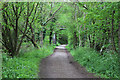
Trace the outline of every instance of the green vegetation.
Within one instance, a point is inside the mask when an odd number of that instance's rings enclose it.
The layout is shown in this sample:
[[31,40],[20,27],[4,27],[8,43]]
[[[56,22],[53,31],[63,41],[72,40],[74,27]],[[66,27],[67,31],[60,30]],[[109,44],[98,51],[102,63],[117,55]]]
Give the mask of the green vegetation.
[[84,47],[79,47],[79,48],[72,50],[71,53],[74,58],[74,60],[81,64],[81,65],[86,67],[87,71],[92,72],[90,73],[95,73],[103,78],[120,78],[119,73],[120,75],[119,71],[119,67],[118,63],[119,65],[117,54],[112,54],[112,52],[110,53],[105,53],[104,51],[103,55],[100,55],[100,53],[92,49],[86,47],[82,48]]
[[12,58],[5,53],[3,55],[3,65],[2,63],[3,67],[2,78],[38,78],[39,67],[40,65],[41,59],[46,58],[44,57],[48,56],[53,53],[53,51],[54,47],[52,46],[46,45],[48,46],[45,46],[39,49],[33,49],[19,55],[19,56]]
[[[2,64],[2,54],[1,54],[0,55],[0,76],[3,76],[2,75],[2,66],[1,68]],[[1,80],[2,77],[0,77]],[[0,54],[1,52],[0,50]]]
[[[101,76],[104,75],[104,77],[115,78],[119,77],[118,71],[120,72],[120,59],[120,14],[119,16],[120,10],[120,2],[76,2],[67,3],[51,2],[46,3],[42,2],[4,2],[0,4],[0,44],[0,50],[3,54],[3,77],[11,77],[9,78],[16,77],[37,77],[37,73],[36,72],[38,68],[37,65],[35,66],[32,65],[38,64],[38,61],[49,54],[51,54],[51,50],[54,50],[49,47],[49,46],[45,49],[45,45],[47,44],[52,46],[53,45],[68,44],[68,49],[73,52],[72,53],[76,61],[77,59],[80,64],[87,67],[89,71],[94,72],[101,75]],[[35,68],[35,70],[34,71],[30,68]],[[22,67],[23,69],[22,71],[21,69]],[[2,43],[2,48],[1,46]],[[29,46],[34,46],[32,47]],[[26,69],[31,69],[29,70]]]
[[87,2],[85,3],[76,3],[74,6],[72,5],[74,8],[67,9],[67,11],[71,11],[70,10],[74,13],[72,14],[68,14],[70,17],[67,16],[66,18],[70,18],[71,16],[71,19],[69,19],[67,30],[66,32],[68,36],[68,45],[67,47],[74,57],[74,59],[80,63],[82,65],[87,67],[88,71],[93,72],[97,74],[102,77],[113,78],[117,78],[120,76],[119,72],[120,72],[120,34],[120,22],[118,17],[120,17],[119,13],[120,9],[117,8],[120,7],[120,3],[114,2],[109,3],[99,2],[87,3]]

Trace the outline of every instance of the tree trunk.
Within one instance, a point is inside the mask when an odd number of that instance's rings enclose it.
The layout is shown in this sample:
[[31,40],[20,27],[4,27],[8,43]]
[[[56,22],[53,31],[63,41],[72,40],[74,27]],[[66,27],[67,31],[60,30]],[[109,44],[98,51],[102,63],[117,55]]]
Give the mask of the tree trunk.
[[[93,31],[93,36],[92,37],[93,39],[92,44],[92,48],[94,48],[95,44],[95,37],[94,39],[95,35],[95,31]],[[93,20],[93,26],[95,24],[95,20]]]
[[[74,29],[74,31],[73,36],[74,34],[73,38],[74,36],[73,40],[74,38],[73,44],[73,48],[77,48],[76,47],[78,44],[78,38],[76,33],[76,29]],[[75,3],[75,8],[74,19],[76,23],[77,21],[77,5]],[[74,28],[76,27],[75,25]]]
[[119,23],[119,29],[118,33],[119,45],[118,43],[119,47],[119,49],[118,47],[119,51],[118,49],[120,55],[120,23],[119,21]]
[[50,30],[49,39],[49,44],[51,44],[52,38],[52,30],[53,32],[52,26],[50,26]]
[[92,44],[92,48],[94,48],[95,44],[95,37],[94,39],[95,35],[94,33],[96,32],[94,30],[93,35],[93,39]]
[[[119,65],[120,67],[120,22],[119,20],[118,31],[118,53]],[[120,72],[120,68],[119,66],[119,70]]]
[[82,26],[81,24],[79,31],[79,46],[81,46],[81,40],[80,31]]
[[114,27],[113,29],[114,25],[114,18],[115,10],[113,10],[112,15],[112,30],[110,31],[112,31],[111,35],[112,47],[113,50],[116,51],[115,43],[114,38]]
[[[6,12],[3,10],[2,13],[3,19],[3,23],[5,23],[5,25],[2,25],[2,44],[4,47],[5,49],[6,47],[7,52],[12,54],[9,55],[13,57],[13,54],[15,54],[16,48],[15,51],[13,47],[14,47],[12,36],[15,36],[13,35],[12,35],[11,31],[7,25],[8,25],[8,19],[7,14],[8,14],[6,10]],[[5,3],[3,7],[3,9],[4,9],[5,6],[7,6],[7,3]]]
[[43,46],[43,31],[41,31],[40,36],[40,45]]
[[46,34],[46,28],[44,28],[43,31],[43,41],[44,41]]
[[[18,19],[16,14],[16,25],[15,34],[14,43],[15,41],[14,46],[14,50],[17,51],[17,47],[18,39]],[[15,54],[17,54],[16,52]]]
[[77,45],[78,47],[78,38],[76,34],[76,32],[74,32],[74,41],[73,46],[75,49]]
[[93,47],[91,40],[91,35],[88,35],[89,40],[90,48],[94,48]]
[[[119,65],[120,66],[120,18],[119,20],[120,14],[118,17],[118,53]],[[120,5],[120,3],[119,1],[118,8],[118,13],[120,13],[120,7],[119,9]],[[120,71],[120,67],[119,68],[119,73]],[[119,75],[120,77],[120,74]]]
[[55,33],[55,44],[57,44],[57,33]]

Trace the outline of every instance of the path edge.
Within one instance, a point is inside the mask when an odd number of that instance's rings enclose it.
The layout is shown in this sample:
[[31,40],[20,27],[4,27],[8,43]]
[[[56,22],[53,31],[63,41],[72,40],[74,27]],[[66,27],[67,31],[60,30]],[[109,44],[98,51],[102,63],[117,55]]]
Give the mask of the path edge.
[[[70,50],[69,52],[66,48],[66,51],[69,62],[70,63],[79,71],[81,71],[81,67],[82,68],[86,71],[85,72],[87,72],[91,75],[93,75],[95,79],[96,78],[100,78],[100,76],[95,76],[96,74],[95,73],[91,73],[87,71],[85,67],[84,66],[80,66],[82,65],[80,64],[76,61],[74,59],[70,52]],[[84,73],[84,72],[83,72],[83,73]]]

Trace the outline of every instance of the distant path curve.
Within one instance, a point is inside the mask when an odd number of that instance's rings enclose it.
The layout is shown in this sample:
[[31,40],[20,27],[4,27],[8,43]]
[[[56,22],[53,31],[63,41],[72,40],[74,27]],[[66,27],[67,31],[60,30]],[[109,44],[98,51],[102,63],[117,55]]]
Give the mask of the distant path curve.
[[95,78],[92,73],[88,73],[85,69],[86,68],[81,67],[80,65],[75,62],[72,62],[71,64],[70,59],[72,59],[72,55],[71,57],[70,53],[68,53],[65,47],[67,45],[59,45],[61,46],[57,46],[55,49],[54,53],[46,58],[42,60],[41,65],[40,63],[40,68],[39,77],[42,78]]

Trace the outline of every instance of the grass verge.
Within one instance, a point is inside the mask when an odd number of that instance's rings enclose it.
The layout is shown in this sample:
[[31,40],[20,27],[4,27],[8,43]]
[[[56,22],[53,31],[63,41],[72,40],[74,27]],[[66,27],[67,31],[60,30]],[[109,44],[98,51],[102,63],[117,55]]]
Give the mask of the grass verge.
[[118,56],[116,52],[115,54],[109,53],[103,53],[103,55],[99,55],[101,54],[96,51],[90,48],[83,47],[79,47],[79,48],[72,50],[70,52],[74,58],[75,62],[76,61],[83,66],[86,67],[87,71],[93,73],[97,73],[95,74],[101,76],[101,78],[120,78],[119,67],[118,59],[117,55]]
[[38,78],[39,65],[41,60],[42,59],[48,56],[53,53],[53,51],[54,47],[52,46],[48,46],[48,45],[46,46],[41,47],[43,48],[37,49],[33,49],[30,51],[23,53],[16,57],[12,58],[8,56],[6,55],[8,54],[4,54],[1,56],[3,56],[2,71],[2,78]]

